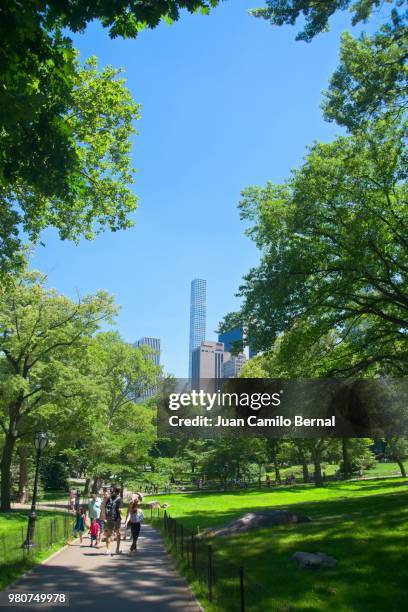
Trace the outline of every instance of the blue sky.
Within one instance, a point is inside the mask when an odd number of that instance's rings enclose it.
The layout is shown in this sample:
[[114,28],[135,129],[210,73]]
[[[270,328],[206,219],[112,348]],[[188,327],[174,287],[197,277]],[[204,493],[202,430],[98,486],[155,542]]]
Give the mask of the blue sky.
[[187,375],[188,365],[189,291],[191,278],[199,277],[207,279],[207,339],[213,339],[219,319],[240,305],[235,295],[243,275],[259,260],[255,246],[244,236],[244,225],[239,219],[237,208],[241,190],[248,185],[282,181],[302,159],[306,146],[314,140],[330,140],[339,129],[323,121],[320,109],[321,94],[337,64],[340,32],[350,23],[346,14],[335,17],[330,34],[321,35],[310,44],[295,41],[296,27],[273,28],[267,22],[247,16],[247,8],[262,5],[262,0],[228,0],[207,17],[186,15],[173,26],[163,24],[155,30],[142,32],[137,40],[111,40],[99,25],[93,23],[84,34],[74,37],[83,59],[95,53],[102,64],[124,67],[128,85],[136,101],[142,103],[142,119],[137,122],[138,135],[134,141],[133,162],[137,169],[134,191],[140,198],[135,227],[125,232],[105,233],[92,242],[83,241],[79,246],[61,242],[53,230],[44,233],[45,248],[39,246],[32,265],[49,274],[49,284],[69,296],[92,293],[102,288],[114,294],[121,310],[117,320],[117,328],[125,340],[132,342],[142,336],[157,336],[162,340],[162,362],[166,370],[180,377]]

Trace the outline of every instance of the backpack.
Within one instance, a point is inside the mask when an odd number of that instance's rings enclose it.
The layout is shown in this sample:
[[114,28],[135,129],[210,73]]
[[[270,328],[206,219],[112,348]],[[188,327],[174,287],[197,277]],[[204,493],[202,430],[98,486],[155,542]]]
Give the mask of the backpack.
[[107,520],[116,521],[120,516],[119,510],[118,510],[121,499],[118,495],[116,498],[112,499],[112,497],[109,497],[106,503],[105,510],[105,512]]

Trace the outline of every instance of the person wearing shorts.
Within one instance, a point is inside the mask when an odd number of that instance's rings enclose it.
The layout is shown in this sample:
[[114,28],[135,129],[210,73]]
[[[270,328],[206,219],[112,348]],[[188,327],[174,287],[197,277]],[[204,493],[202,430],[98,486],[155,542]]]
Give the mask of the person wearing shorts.
[[113,532],[115,534],[116,544],[116,554],[121,554],[120,546],[121,536],[120,532],[121,522],[121,516],[122,500],[120,496],[120,487],[115,487],[112,494],[107,500],[105,505],[106,525],[106,554],[111,555],[110,547],[110,543]]

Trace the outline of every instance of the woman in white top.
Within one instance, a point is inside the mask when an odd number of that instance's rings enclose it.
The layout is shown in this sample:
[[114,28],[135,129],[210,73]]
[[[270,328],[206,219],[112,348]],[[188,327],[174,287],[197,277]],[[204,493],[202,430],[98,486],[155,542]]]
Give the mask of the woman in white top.
[[142,511],[139,507],[139,499],[135,499],[130,505],[128,510],[128,514],[126,520],[126,527],[130,525],[132,537],[132,544],[130,550],[130,554],[137,551],[137,542],[140,532],[141,524],[144,519],[144,515]]

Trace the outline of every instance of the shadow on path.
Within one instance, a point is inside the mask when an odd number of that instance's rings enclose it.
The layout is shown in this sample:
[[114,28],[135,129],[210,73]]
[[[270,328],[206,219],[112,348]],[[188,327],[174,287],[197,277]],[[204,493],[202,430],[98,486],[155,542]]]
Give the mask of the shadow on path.
[[[180,611],[195,612],[200,609],[186,583],[175,570],[169,556],[164,548],[160,535],[150,525],[143,525],[137,554],[131,557],[126,554],[129,548],[129,541],[123,542],[122,547],[124,554],[105,556],[105,548],[96,549],[76,545],[70,546],[43,564],[39,566],[8,589],[15,592],[64,593],[69,594],[69,608],[79,609],[92,606],[99,612],[137,610],[160,612]],[[40,608],[56,606],[42,604],[34,607]],[[32,609],[34,606],[23,605]]]

